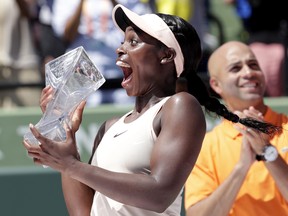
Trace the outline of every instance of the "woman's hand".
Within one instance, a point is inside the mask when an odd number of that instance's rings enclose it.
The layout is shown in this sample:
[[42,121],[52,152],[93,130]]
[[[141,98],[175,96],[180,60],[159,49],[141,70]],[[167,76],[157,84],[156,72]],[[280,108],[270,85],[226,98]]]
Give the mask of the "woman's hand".
[[43,114],[46,111],[47,105],[52,99],[53,97],[53,88],[51,86],[47,86],[44,88],[43,89],[41,93],[40,100],[40,107],[42,111]]
[[[34,162],[37,164],[45,165],[55,169],[61,172],[65,171],[66,168],[72,164],[77,160],[81,160],[79,154],[77,150],[75,134],[78,130],[82,121],[83,112],[86,102],[82,101],[72,114],[71,117],[71,128],[67,125],[65,126],[67,139],[62,142],[57,142],[49,139],[41,135],[37,129],[32,125],[30,125],[30,129],[32,133],[39,142],[39,145],[33,145],[26,140],[23,140],[23,143],[28,152],[28,155],[33,158]],[[50,86],[46,86],[42,91],[40,101],[40,105],[42,112],[46,112],[47,104],[53,99],[53,88]]]
[[80,159],[75,140],[75,135],[71,129],[67,127],[66,132],[67,139],[62,142],[57,142],[49,139],[41,135],[37,129],[30,123],[30,129],[34,136],[39,141],[39,145],[33,145],[24,140],[23,141],[24,146],[27,150],[29,156],[33,158],[34,163],[42,165],[48,166],[60,172],[64,172],[77,161],[81,160]]
[[77,132],[81,124],[83,115],[84,108],[86,104],[86,101],[82,101],[75,110],[72,115],[72,120],[71,118],[72,124],[72,130],[74,134]]
[[[79,128],[82,121],[83,111],[86,104],[86,101],[82,101],[78,106],[71,116],[72,127],[72,131],[75,133]],[[51,86],[47,86],[42,90],[40,100],[40,107],[43,113],[46,111],[47,105],[53,98],[54,91],[52,87]]]

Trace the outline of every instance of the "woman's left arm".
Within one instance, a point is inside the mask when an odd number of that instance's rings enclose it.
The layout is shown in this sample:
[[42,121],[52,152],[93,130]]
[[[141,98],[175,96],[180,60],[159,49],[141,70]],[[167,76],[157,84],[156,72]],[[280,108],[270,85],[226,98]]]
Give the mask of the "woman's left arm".
[[158,126],[162,129],[159,132],[153,148],[150,163],[151,173],[148,175],[140,173],[133,174],[114,172],[84,163],[78,160],[76,156],[74,140],[70,130],[67,134],[67,142],[58,144],[54,142],[52,143],[47,139],[32,129],[37,138],[43,145],[41,151],[30,149],[26,146],[32,157],[36,158],[40,155],[41,160],[45,160],[44,164],[49,166],[74,179],[112,199],[125,204],[157,212],[163,212],[175,199],[179,193],[192,169],[198,156],[206,130],[205,119],[202,109],[197,100],[192,95],[182,92],[171,97],[164,105],[159,114]]

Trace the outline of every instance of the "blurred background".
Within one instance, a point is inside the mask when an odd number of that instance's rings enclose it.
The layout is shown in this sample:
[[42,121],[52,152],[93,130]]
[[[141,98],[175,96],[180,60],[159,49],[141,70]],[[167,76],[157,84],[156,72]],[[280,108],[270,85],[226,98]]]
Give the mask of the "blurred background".
[[[65,206],[61,189],[60,175],[49,168],[45,168],[34,165],[32,160],[28,157],[22,145],[22,140],[30,122],[36,124],[40,119],[42,115],[39,105],[41,91],[45,84],[45,64],[76,47],[83,46],[92,60],[106,79],[105,84],[92,95],[88,99],[84,114],[83,123],[77,135],[77,141],[83,162],[88,161],[95,135],[101,123],[108,118],[126,113],[132,106],[134,98],[128,98],[121,87],[122,73],[115,65],[115,50],[120,44],[124,37],[113,25],[111,18],[111,12],[114,5],[120,3],[139,13],[160,12],[178,15],[191,22],[200,36],[202,42],[203,56],[198,72],[202,79],[207,83],[208,78],[207,61],[211,53],[224,42],[232,40],[239,40],[249,44],[255,52],[266,78],[267,84],[267,90],[265,97],[266,103],[279,112],[288,113],[288,101],[287,48],[288,36],[287,25],[286,3],[282,0],[266,1],[242,0],[97,0],[1,0],[0,15],[0,207],[0,215],[7,216],[21,215],[38,216],[52,215],[61,216],[68,215]],[[206,115],[208,131],[219,121]],[[273,12],[274,16],[268,16]]]

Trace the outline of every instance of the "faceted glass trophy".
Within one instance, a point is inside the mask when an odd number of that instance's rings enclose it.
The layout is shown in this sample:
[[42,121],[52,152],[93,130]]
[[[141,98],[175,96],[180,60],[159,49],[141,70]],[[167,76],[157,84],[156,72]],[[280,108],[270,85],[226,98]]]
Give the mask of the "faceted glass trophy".
[[[53,87],[54,91],[53,99],[47,104],[46,110],[39,121],[35,126],[42,135],[50,139],[57,141],[64,141],[66,137],[65,123],[71,126],[71,116],[79,104],[100,87],[105,81],[104,77],[90,59],[83,47],[79,47],[49,62],[45,66],[45,79],[46,85],[49,85]],[[28,140],[30,144],[38,145],[38,141],[30,131],[24,135],[24,139]]]

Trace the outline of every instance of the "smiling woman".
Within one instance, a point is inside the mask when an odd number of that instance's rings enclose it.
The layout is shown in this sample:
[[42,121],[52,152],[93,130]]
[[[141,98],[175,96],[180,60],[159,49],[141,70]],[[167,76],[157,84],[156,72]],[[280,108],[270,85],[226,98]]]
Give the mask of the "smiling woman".
[[[197,159],[206,130],[205,118],[201,106],[232,121],[250,125],[254,127],[256,122],[263,132],[274,126],[252,120],[242,119],[230,112],[216,99],[210,97],[205,85],[196,73],[201,54],[200,40],[195,30],[190,24],[180,17],[166,14],[148,14],[140,16],[121,5],[116,5],[113,10],[112,16],[117,27],[125,34],[124,41],[117,50],[118,57],[116,63],[123,71],[124,77],[122,84],[128,95],[136,98],[134,108],[121,117],[108,120],[103,123],[96,136],[92,153],[89,164],[83,163],[79,158],[75,136],[81,122],[85,103],[81,104],[72,117],[72,127],[67,129],[67,140],[61,143],[45,138],[31,124],[31,131],[42,144],[38,146],[32,146],[24,140],[24,146],[36,164],[46,165],[60,172],[62,176],[62,186],[67,207],[70,215],[79,215],[116,216],[120,215],[131,216],[157,216],[180,215],[183,186]],[[42,90],[41,105],[43,111],[53,96],[53,90],[50,86]],[[176,92],[177,79],[187,79],[187,92]]]

